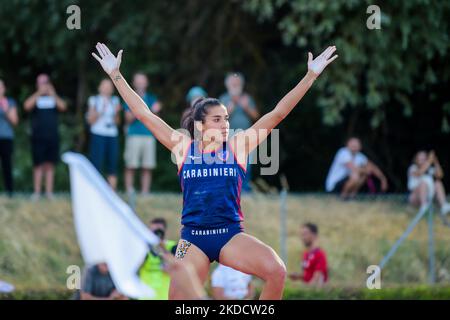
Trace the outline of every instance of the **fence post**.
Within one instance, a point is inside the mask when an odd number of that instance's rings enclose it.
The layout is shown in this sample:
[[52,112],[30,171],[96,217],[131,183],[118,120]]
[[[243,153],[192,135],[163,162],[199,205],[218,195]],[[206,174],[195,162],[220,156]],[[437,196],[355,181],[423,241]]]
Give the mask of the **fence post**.
[[429,267],[429,282],[431,285],[435,284],[435,259],[434,238],[433,217],[433,207],[431,204],[428,211],[428,239]]
[[287,249],[287,203],[286,205],[287,200],[287,196],[289,187],[285,175],[281,175],[280,179],[281,183],[282,189],[280,193],[280,248],[281,258],[287,267],[288,260]]

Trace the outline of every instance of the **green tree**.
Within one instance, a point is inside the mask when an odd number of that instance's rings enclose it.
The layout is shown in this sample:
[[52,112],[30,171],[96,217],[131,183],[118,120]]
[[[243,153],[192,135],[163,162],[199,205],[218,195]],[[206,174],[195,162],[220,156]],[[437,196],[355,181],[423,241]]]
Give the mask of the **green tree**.
[[[379,4],[381,11],[381,29],[369,30],[365,23],[370,15],[365,11],[372,1],[326,0],[311,1],[303,0],[250,0],[245,2],[244,8],[257,15],[260,20],[273,20],[281,31],[284,44],[318,52],[329,44],[336,44],[340,57],[338,62],[323,75],[324,80],[318,83],[318,88],[322,93],[317,102],[323,111],[323,121],[327,124],[341,123],[343,110],[347,108],[365,108],[371,112],[371,127],[378,127],[386,116],[386,110],[394,103],[400,106],[405,116],[411,116],[414,111],[414,94],[418,92],[424,95],[433,107],[442,108],[446,115],[442,117],[442,129],[448,130],[447,117],[450,113],[449,101],[442,101],[439,93],[449,81],[450,73],[449,57],[450,3],[446,1],[419,0],[403,1],[384,1]],[[303,59],[298,60],[303,64]]]

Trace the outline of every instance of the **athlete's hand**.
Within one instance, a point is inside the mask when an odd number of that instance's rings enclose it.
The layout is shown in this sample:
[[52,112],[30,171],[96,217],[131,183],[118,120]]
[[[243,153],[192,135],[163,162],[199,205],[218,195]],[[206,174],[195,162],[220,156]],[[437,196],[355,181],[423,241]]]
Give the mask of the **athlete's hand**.
[[319,76],[326,66],[336,59],[339,55],[333,55],[335,56],[331,57],[336,50],[336,46],[330,46],[318,56],[314,59],[313,60],[313,56],[311,52],[308,53],[308,70],[313,72],[316,76]]
[[123,50],[118,51],[117,57],[114,56],[105,44],[101,43],[97,43],[96,48],[100,56],[100,58],[97,54],[93,53],[92,52],[92,56],[98,61],[99,61],[102,67],[107,74],[110,75],[115,71],[118,71],[121,63]]

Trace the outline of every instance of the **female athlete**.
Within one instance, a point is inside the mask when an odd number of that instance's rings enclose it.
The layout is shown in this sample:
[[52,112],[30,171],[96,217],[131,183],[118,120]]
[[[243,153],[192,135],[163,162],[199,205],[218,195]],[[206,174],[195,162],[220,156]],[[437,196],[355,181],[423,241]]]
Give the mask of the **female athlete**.
[[[337,58],[335,45],[328,47],[324,52],[314,59],[311,53],[308,53],[308,71],[301,81],[279,101],[275,108],[259,119],[251,128],[237,133],[229,137],[228,110],[215,98],[200,98],[182,118],[182,127],[187,130],[174,130],[159,117],[151,112],[142,99],[130,87],[119,71],[123,49],[115,57],[104,43],[96,43],[98,54],[92,53],[112,80],[118,91],[130,108],[135,117],[145,125],[164,146],[172,152],[172,157],[176,162],[183,195],[182,225],[181,236],[176,253],[176,257],[193,266],[203,284],[207,279],[210,263],[215,261],[245,273],[257,276],[265,282],[259,299],[282,299],[286,272],[285,266],[273,249],[254,237],[244,232],[242,224],[243,216],[240,207],[240,194],[242,182],[245,177],[248,156],[291,111],[295,107],[327,65]],[[172,279],[169,295],[169,299],[184,299],[180,285]]]

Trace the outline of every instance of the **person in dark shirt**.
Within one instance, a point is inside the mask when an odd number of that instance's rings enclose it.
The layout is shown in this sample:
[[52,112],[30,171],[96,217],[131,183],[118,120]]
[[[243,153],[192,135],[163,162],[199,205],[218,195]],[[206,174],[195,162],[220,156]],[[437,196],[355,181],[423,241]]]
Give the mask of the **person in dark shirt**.
[[39,199],[41,192],[43,175],[45,179],[46,196],[51,199],[53,195],[54,167],[59,158],[58,112],[64,112],[67,108],[66,103],[57,94],[47,74],[40,74],[37,78],[36,83],[37,91],[27,99],[24,104],[24,110],[31,113],[31,140],[33,167],[34,192],[32,198],[34,200]]
[[6,87],[4,81],[0,78],[0,158],[5,188],[9,196],[12,196],[13,190],[13,174],[12,176],[13,168],[12,160],[14,133],[14,126],[17,126],[18,122],[18,117],[16,103],[12,98],[6,96]]
[[117,291],[109,272],[108,268],[106,263],[100,263],[87,269],[81,288],[80,296],[81,300],[127,300],[128,298],[121,294]]

